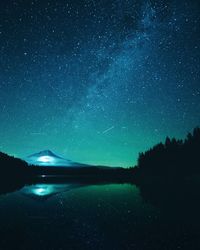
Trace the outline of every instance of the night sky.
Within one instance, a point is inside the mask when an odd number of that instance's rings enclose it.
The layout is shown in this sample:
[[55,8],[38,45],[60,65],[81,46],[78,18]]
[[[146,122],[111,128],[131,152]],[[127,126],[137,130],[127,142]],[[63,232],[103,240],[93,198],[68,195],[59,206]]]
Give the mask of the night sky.
[[28,155],[45,149],[49,149],[68,159],[85,163],[118,166],[130,166],[136,164],[138,153],[147,149],[154,144],[165,139],[167,135],[181,138],[196,126],[200,125],[200,2],[193,0],[158,0],[145,1],[139,0],[56,0],[35,0],[31,1],[17,0],[0,0],[0,151],[23,158]]

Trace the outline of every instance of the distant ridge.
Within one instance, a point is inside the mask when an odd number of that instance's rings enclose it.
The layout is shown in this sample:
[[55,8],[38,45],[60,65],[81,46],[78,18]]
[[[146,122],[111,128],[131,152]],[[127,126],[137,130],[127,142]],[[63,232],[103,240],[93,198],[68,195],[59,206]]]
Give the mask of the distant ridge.
[[38,166],[51,166],[56,167],[54,166],[71,167],[86,167],[90,166],[90,165],[74,162],[68,159],[64,159],[64,158],[57,155],[50,150],[44,150],[37,153],[33,154],[32,154],[25,158],[25,160],[28,164]]

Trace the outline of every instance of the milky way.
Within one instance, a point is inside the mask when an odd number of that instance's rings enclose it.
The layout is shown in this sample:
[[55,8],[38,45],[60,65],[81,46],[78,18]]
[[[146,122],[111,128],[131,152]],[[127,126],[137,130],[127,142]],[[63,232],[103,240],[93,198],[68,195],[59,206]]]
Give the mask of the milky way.
[[175,1],[171,0],[161,1],[139,1],[135,0],[117,1],[96,0],[72,1],[30,1],[15,0],[11,1],[1,1],[0,8],[0,150],[17,156],[22,157],[41,150],[50,149],[69,159],[80,162],[94,164],[102,164],[114,166],[131,166],[136,164],[138,153],[163,140],[167,135],[171,136],[182,137],[195,126],[200,125],[200,70],[199,66],[200,52],[200,4],[196,1]]

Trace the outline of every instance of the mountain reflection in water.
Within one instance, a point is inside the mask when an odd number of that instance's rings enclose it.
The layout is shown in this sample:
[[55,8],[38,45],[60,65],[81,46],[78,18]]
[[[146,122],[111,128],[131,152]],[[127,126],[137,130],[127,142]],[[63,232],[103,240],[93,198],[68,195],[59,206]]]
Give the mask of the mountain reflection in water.
[[1,236],[0,243],[0,249],[6,250],[8,249],[33,250],[38,249],[43,250],[50,249],[54,250],[61,249],[101,250],[102,249],[108,250],[112,249],[119,250],[153,250],[168,249],[173,250],[177,249],[192,250],[200,249],[200,216],[199,212],[200,206],[200,195],[199,180],[195,180],[173,185],[170,183],[146,183],[139,186],[132,184],[97,184],[90,185],[86,183],[40,183],[24,187],[20,190],[0,196],[0,219],[1,223],[0,232]]
[[83,185],[77,184],[37,184],[33,185],[25,186],[22,190],[21,188],[21,193],[26,196],[36,200],[45,200],[51,197],[60,193],[66,192],[79,187]]

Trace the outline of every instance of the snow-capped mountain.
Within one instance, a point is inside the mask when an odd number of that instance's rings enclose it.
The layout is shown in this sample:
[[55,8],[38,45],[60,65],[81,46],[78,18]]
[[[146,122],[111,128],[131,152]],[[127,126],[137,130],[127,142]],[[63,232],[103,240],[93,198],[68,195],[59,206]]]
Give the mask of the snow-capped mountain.
[[72,167],[80,167],[89,166],[84,164],[83,164],[71,161],[72,160],[65,159],[57,155],[51,151],[49,150],[43,150],[45,151],[41,151],[38,153],[33,154],[25,158],[25,160],[28,164],[32,165],[41,166],[55,166]]

